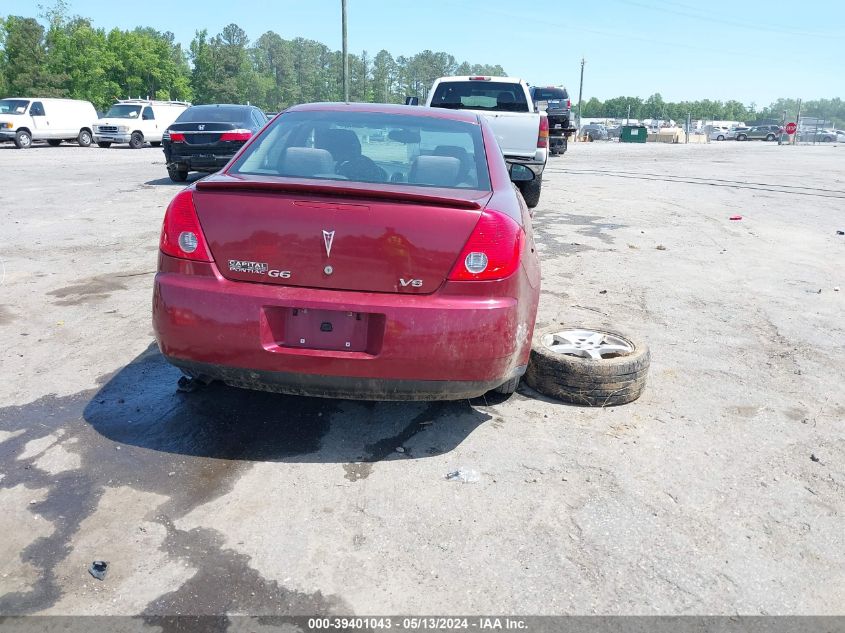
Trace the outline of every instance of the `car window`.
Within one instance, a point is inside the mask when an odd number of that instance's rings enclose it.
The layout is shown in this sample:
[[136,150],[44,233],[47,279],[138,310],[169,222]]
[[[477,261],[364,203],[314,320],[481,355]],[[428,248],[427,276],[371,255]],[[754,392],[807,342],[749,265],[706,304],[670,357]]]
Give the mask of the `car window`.
[[495,111],[528,112],[529,107],[521,84],[475,80],[446,82],[438,84],[431,102],[431,107],[436,107],[454,109],[465,109],[465,108]]
[[316,111],[298,111],[281,114],[230,168],[229,173],[256,174],[330,180],[389,183],[419,186],[490,190],[490,180],[480,126],[472,123],[420,116],[362,112]]
[[252,119],[256,128],[256,129],[260,129],[266,123],[266,119],[263,114],[256,110],[252,110]]
[[192,106],[183,111],[175,122],[184,123],[235,123],[239,125],[247,118],[248,108],[245,106],[232,106],[203,105],[199,106]]
[[46,116],[45,110],[43,104],[37,101],[33,102],[30,108],[30,116]]
[[533,88],[533,97],[534,101],[568,99],[568,94],[565,89],[557,88]]
[[152,108],[148,106],[143,109],[142,118],[144,120],[155,120],[155,117],[154,112]]
[[141,109],[141,105],[119,104],[114,104],[109,110],[106,115],[106,118],[117,118],[136,119],[140,116]]
[[29,103],[27,100],[13,99],[4,99],[0,101],[0,114],[24,114]]

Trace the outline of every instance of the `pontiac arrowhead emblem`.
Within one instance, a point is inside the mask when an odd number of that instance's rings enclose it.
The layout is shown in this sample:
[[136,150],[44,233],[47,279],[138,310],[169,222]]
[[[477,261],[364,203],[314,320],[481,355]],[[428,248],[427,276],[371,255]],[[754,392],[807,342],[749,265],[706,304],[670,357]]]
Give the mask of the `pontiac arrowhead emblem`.
[[334,230],[330,231],[324,230],[322,231],[327,257],[330,257],[331,247],[332,249],[333,239],[335,234]]

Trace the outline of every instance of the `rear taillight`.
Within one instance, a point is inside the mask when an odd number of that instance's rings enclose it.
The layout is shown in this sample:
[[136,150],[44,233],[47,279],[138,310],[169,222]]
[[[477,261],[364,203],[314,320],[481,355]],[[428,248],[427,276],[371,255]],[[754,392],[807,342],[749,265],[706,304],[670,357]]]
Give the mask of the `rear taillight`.
[[187,190],[179,193],[172,201],[168,207],[164,218],[160,241],[160,250],[164,253],[174,257],[211,263],[212,259],[197,216],[193,201],[193,195],[191,191]]
[[170,139],[172,143],[185,143],[186,141],[184,133],[174,132],[170,132]]
[[567,109],[571,109],[571,100],[569,99],[567,99],[566,104]]
[[237,129],[235,130],[228,131],[221,134],[220,141],[244,141],[249,140],[252,134],[251,130],[245,129]]
[[537,143],[537,148],[546,148],[548,145],[549,131],[549,127],[548,118],[541,115]]
[[503,279],[514,273],[520,265],[524,234],[521,226],[510,217],[497,211],[484,210],[479,220],[448,277],[449,281],[483,281]]

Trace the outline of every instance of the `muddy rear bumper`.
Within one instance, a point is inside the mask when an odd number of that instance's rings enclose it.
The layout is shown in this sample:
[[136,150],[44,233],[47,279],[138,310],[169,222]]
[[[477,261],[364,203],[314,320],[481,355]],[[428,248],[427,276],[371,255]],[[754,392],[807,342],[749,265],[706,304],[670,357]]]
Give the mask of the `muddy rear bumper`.
[[[220,381],[234,387],[288,394],[315,397],[362,400],[389,401],[423,401],[467,399],[477,397],[503,384],[503,380],[487,381],[455,381],[411,380],[334,376],[245,369],[166,357],[168,361],[191,376]],[[526,367],[521,366],[514,369],[509,379],[524,374]]]

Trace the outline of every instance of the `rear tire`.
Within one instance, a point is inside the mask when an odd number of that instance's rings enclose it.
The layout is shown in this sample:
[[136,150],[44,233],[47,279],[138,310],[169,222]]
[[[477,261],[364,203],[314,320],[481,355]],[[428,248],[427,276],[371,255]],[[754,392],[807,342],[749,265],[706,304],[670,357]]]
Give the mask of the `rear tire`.
[[498,387],[497,387],[489,391],[491,393],[503,395],[512,395],[516,390],[519,384],[521,376],[517,376],[509,380]]
[[542,176],[537,176],[532,180],[521,184],[520,190],[528,208],[535,208],[538,204],[540,199],[542,184]]
[[80,147],[90,147],[93,141],[92,136],[90,131],[86,129],[84,129],[79,132],[77,139],[77,141]]
[[745,141],[747,140],[747,136],[745,135],[738,135],[736,139],[738,141]]
[[103,141],[104,142],[97,142],[98,147],[103,148],[109,148],[112,144],[111,142],[107,142]]
[[53,147],[57,147],[63,142],[59,139],[49,139],[47,142],[49,146]]
[[133,132],[130,137],[129,146],[132,149],[141,149],[144,144],[144,138],[142,133],[138,132]]
[[188,170],[174,169],[168,168],[168,174],[171,180],[179,183],[186,182],[188,175]]
[[14,141],[15,146],[19,149],[27,149],[31,147],[32,143],[32,138],[30,133],[26,130],[22,130],[17,132]]
[[719,141],[724,141],[725,139],[726,138],[722,135],[718,135],[716,140]]
[[770,134],[766,136],[766,140],[770,142],[775,140],[775,135],[771,134]]

